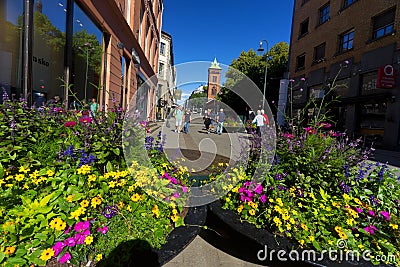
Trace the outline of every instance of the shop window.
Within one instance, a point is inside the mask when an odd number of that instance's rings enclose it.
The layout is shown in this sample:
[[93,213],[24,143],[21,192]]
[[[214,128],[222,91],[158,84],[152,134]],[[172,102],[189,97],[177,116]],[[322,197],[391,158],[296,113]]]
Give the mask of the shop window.
[[361,93],[362,95],[366,95],[373,94],[379,91],[380,90],[376,88],[377,78],[377,74],[376,72],[372,72],[372,73],[363,74],[362,76]]
[[22,92],[21,80],[20,76],[22,72],[21,65],[22,67],[22,49],[21,51],[22,43],[23,27],[22,23],[23,19],[23,6],[25,1],[19,0],[2,0],[0,3],[0,27],[2,34],[0,41],[0,101],[2,102],[3,89],[7,92],[10,97],[14,93],[16,97],[20,97]]
[[[72,70],[72,78],[73,90],[80,101],[88,103],[91,98],[98,98],[98,90],[100,79],[102,56],[102,32],[75,2],[74,7],[72,50],[72,59],[73,63]],[[123,45],[121,42],[119,49],[123,49]]]
[[66,39],[66,14],[67,6],[65,0],[60,1],[44,0],[34,0],[33,26],[32,59],[32,89],[33,99],[34,103],[40,95],[44,96],[46,104],[53,104],[61,105],[64,100],[65,96],[62,79],[64,78],[64,55]]
[[393,8],[388,11],[380,15],[373,18],[373,34],[372,39],[375,39],[383,37],[392,34],[394,31],[395,10],[397,9]]

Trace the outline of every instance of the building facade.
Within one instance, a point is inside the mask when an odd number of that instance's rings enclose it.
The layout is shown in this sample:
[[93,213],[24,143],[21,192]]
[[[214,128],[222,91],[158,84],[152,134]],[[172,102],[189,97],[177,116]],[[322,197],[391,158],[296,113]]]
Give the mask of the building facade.
[[172,36],[162,30],[160,48],[159,52],[158,69],[158,82],[157,99],[158,103],[157,114],[157,119],[164,120],[168,114],[171,110],[175,103],[174,98],[176,87],[176,73],[174,63],[174,58]]
[[[0,0],[0,28],[4,34],[0,41],[0,61],[3,62],[0,68],[0,84],[8,93],[25,97],[34,105],[37,95],[43,94],[48,102],[58,96],[69,109],[74,99],[83,104],[93,98],[97,98],[102,107],[109,108],[116,106],[125,108],[142,83],[157,72],[163,8],[163,0],[112,0],[108,1],[98,0]],[[149,117],[155,117],[155,100],[156,86],[152,86],[142,95],[140,104]]]
[[[367,0],[296,0],[294,4],[291,39],[289,71],[293,83],[289,93],[294,107],[298,109],[303,108],[310,98],[321,99],[331,87],[334,95],[339,97],[339,101],[335,106],[333,115],[336,122],[336,128],[364,138],[368,142],[373,142],[377,146],[395,149],[400,148],[400,87],[399,82],[400,52],[399,48],[400,18],[400,0],[376,0],[372,2]],[[311,117],[314,110],[307,111]]]

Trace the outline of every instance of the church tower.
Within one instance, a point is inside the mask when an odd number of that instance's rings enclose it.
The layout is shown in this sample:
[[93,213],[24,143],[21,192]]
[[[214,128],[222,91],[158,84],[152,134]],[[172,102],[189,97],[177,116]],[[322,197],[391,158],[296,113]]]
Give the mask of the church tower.
[[214,60],[208,70],[208,83],[207,98],[210,99],[214,99],[215,97],[219,92],[221,88],[220,84],[221,78],[221,68],[218,63],[215,57]]

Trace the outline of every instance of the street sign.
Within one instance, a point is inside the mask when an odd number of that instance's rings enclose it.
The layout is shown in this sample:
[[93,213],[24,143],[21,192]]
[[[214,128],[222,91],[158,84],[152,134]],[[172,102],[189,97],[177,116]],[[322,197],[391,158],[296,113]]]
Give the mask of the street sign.
[[378,88],[391,89],[395,87],[396,85],[396,71],[393,66],[394,65],[388,64],[378,69],[378,76],[376,86]]

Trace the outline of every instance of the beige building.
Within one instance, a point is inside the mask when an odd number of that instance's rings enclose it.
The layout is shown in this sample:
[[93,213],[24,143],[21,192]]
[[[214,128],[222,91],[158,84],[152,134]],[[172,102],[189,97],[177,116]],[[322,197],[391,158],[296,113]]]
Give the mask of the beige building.
[[157,119],[165,119],[168,114],[175,103],[174,99],[174,95],[176,90],[176,72],[174,64],[173,42],[171,35],[163,31],[162,30],[161,39],[158,63],[158,83],[157,98],[158,104],[157,111]]
[[[367,142],[373,142],[377,146],[382,146],[388,148],[400,148],[400,91],[398,70],[400,66],[399,36],[400,28],[400,0],[377,0],[373,1],[365,0],[295,0],[294,7],[290,51],[290,76],[294,80],[291,95],[294,107],[299,108],[303,107],[310,98],[321,99],[328,90],[330,85],[335,84],[334,95],[340,96],[340,102],[334,107],[334,118],[337,123],[336,128],[340,130],[346,130],[351,134],[364,137]],[[308,114],[314,113],[311,108]]]

